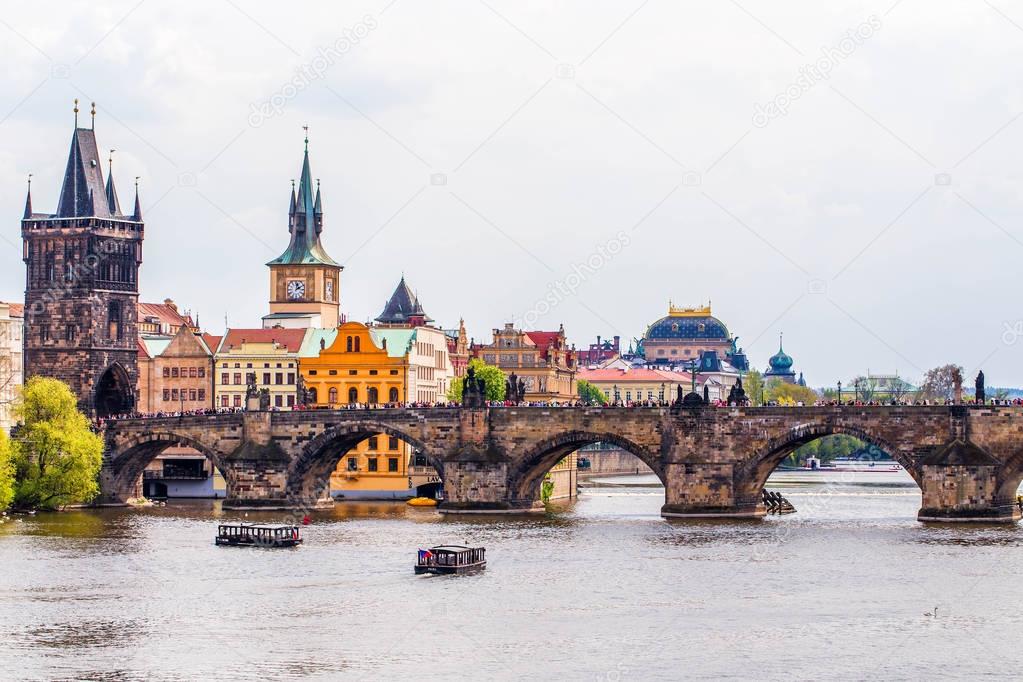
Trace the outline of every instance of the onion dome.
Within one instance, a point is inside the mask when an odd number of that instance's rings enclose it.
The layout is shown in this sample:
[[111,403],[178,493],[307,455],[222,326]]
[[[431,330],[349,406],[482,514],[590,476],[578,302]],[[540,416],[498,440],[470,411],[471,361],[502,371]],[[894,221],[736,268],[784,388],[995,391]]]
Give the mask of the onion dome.
[[780,336],[779,347],[779,351],[769,359],[770,373],[775,374],[789,374],[794,360],[784,352],[782,345],[781,337]]

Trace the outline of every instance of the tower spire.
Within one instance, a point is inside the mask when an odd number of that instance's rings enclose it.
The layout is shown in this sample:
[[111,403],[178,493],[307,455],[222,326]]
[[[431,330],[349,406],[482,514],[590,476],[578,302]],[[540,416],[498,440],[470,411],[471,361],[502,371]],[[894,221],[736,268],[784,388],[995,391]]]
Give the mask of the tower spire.
[[296,210],[295,180],[293,178],[291,181],[291,189],[289,211],[289,217],[294,217]]
[[139,194],[139,176],[135,176],[135,203],[134,207],[133,220],[137,222],[142,222],[142,213]]
[[108,159],[108,175],[105,190],[106,199],[109,211],[111,215],[120,215],[121,212],[114,182],[112,168],[113,153],[117,150],[110,149]]
[[27,183],[28,186],[26,200],[24,214],[24,219],[29,219],[32,215],[31,190],[31,185],[32,175],[33,174],[29,173]]

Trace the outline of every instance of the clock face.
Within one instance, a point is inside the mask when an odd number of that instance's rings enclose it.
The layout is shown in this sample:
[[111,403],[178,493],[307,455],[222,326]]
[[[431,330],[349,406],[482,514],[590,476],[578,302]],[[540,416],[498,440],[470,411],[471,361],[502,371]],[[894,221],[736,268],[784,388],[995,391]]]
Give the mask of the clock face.
[[305,293],[305,283],[300,280],[290,280],[287,285],[287,294],[289,299],[300,299],[304,297]]
[[334,300],[334,284],[332,280],[327,280],[325,284],[325,288],[326,298],[329,302]]

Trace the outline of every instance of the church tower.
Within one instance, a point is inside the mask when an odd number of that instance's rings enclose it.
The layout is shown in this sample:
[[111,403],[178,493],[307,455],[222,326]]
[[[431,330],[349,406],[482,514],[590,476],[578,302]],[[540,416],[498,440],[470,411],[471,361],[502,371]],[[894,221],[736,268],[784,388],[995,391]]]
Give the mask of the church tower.
[[306,135],[304,156],[297,196],[293,185],[290,202],[289,217],[290,244],[282,255],[266,264],[270,270],[270,314],[263,318],[264,327],[282,326],[290,328],[311,327],[334,329],[339,324],[339,279],[343,267],[331,259],[319,241],[323,226],[323,213],[318,180],[314,193],[309,159],[308,140]]
[[22,222],[23,258],[27,266],[24,341],[24,368],[26,378],[37,376],[53,377],[68,383],[78,397],[81,410],[100,417],[129,412],[135,409],[138,376],[137,345],[138,272],[141,264],[144,230],[137,185],[133,215],[122,214],[112,176],[112,152],[108,177],[105,184],[95,134],[95,103],[92,109],[92,127],[78,128],[78,104],[75,100],[75,125],[57,211],[53,214],[32,212],[31,179]]

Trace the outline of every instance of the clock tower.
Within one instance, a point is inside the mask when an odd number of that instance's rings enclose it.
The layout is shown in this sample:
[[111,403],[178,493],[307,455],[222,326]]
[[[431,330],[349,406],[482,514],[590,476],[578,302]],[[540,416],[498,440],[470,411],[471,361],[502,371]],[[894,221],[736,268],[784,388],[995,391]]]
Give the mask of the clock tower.
[[308,148],[308,137],[306,137],[303,164],[297,194],[293,185],[290,199],[289,220],[290,242],[284,254],[266,264],[270,270],[270,314],[263,318],[263,327],[268,328],[278,326],[293,328],[313,327],[320,328],[336,328],[339,322],[339,279],[343,267],[329,257],[321,244],[320,237],[323,227],[323,217],[319,184],[313,190]]

